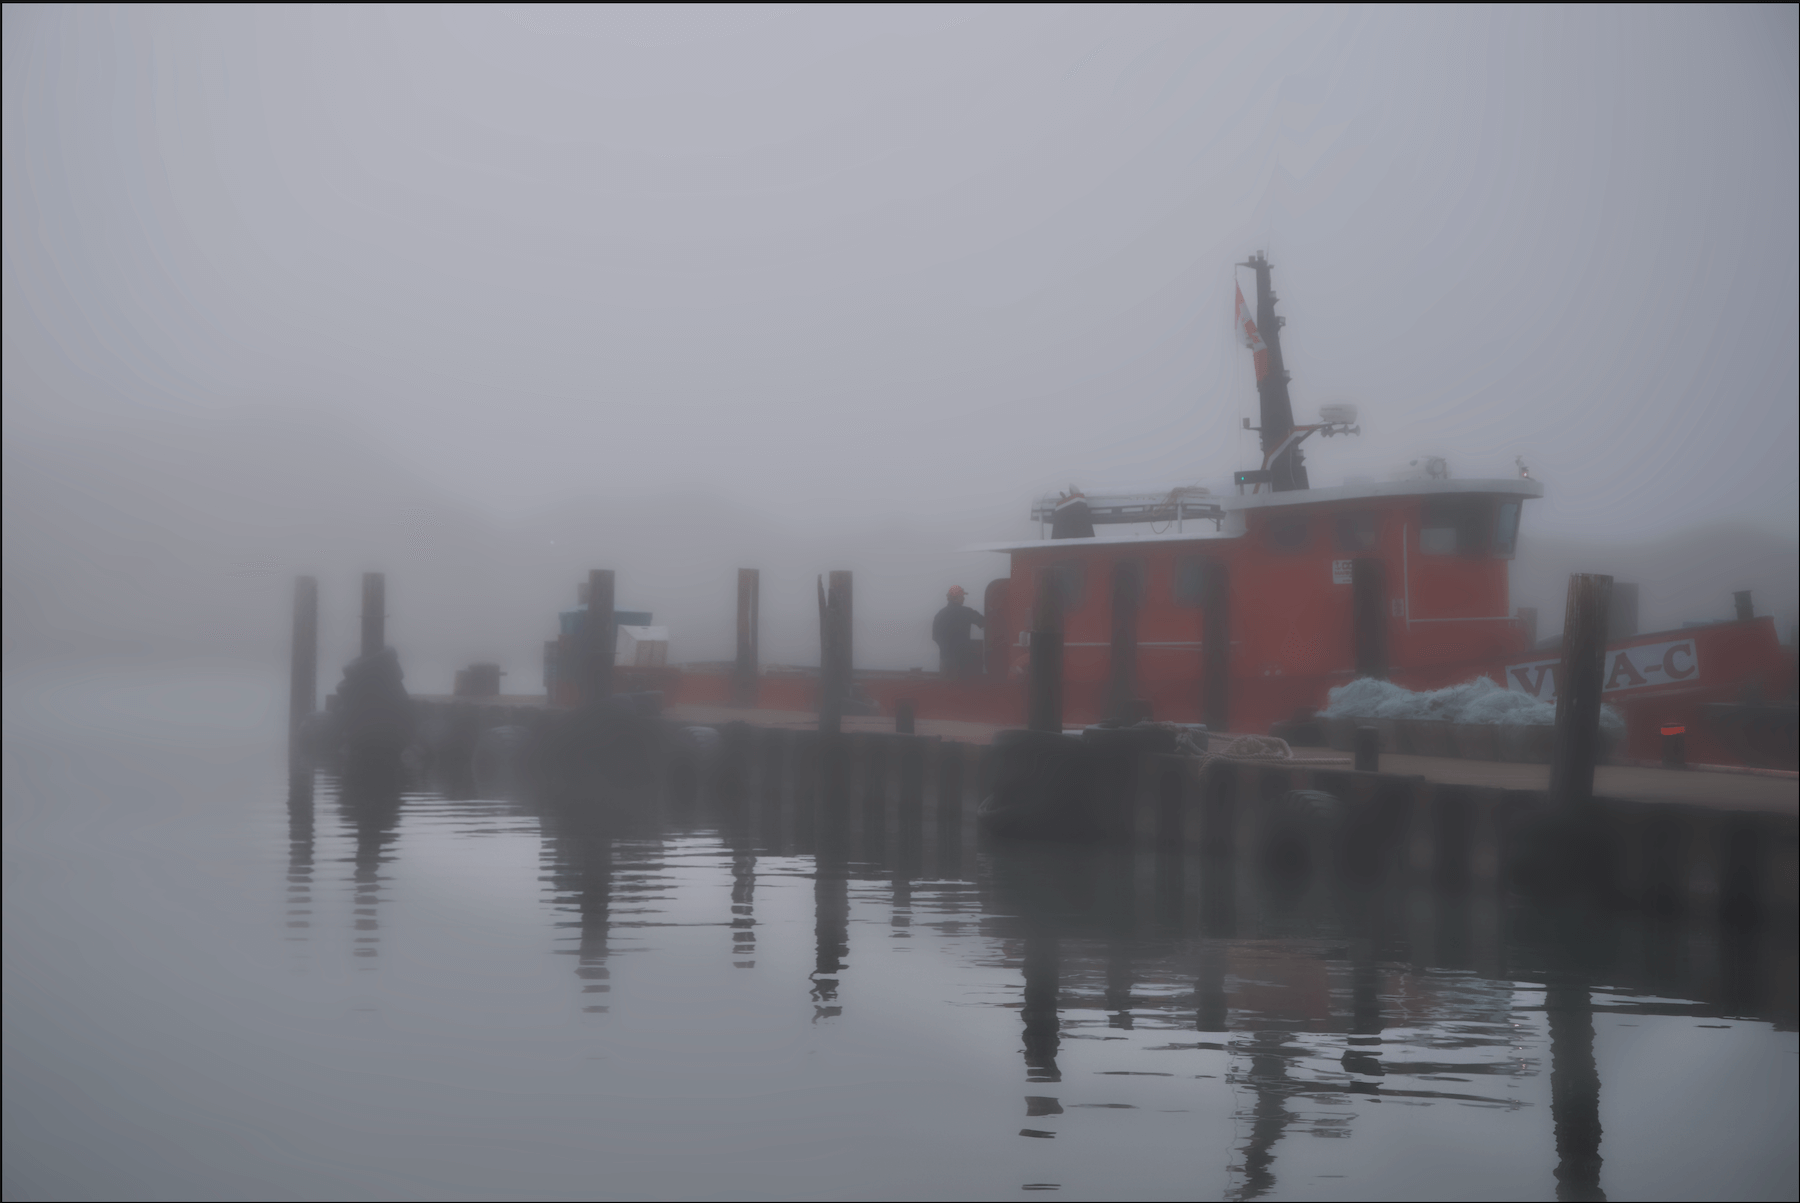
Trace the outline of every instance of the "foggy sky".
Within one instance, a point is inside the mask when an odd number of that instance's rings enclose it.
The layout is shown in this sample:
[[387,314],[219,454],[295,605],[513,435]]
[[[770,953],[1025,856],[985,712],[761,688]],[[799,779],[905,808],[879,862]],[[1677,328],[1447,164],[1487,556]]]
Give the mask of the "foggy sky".
[[[24,461],[66,465],[7,488],[8,541],[48,520],[31,508],[83,471],[85,504],[128,525],[154,500],[122,483],[175,473],[247,524],[258,523],[269,569],[345,571],[404,554],[405,522],[353,548],[303,537],[330,479],[308,496],[246,501],[257,480],[305,480],[321,441],[355,445],[515,539],[551,539],[558,508],[600,498],[628,525],[636,503],[672,497],[721,574],[735,567],[724,528],[753,513],[795,538],[902,530],[957,546],[1023,534],[1030,499],[1053,487],[1223,485],[1258,456],[1240,420],[1257,412],[1249,356],[1230,336],[1234,263],[1263,247],[1274,261],[1297,416],[1336,400],[1361,406],[1363,435],[1308,445],[1314,484],[1384,475],[1423,453],[1446,455],[1456,476],[1511,475],[1521,455],[1548,491],[1526,511],[1526,536],[1641,541],[1675,529],[1746,522],[1791,543],[1800,527],[1796,9],[569,9],[5,9],[4,418],[9,478]],[[240,465],[246,422],[314,437],[264,436],[255,470]],[[556,571],[608,562],[599,536]],[[8,551],[10,610],[23,568]]]

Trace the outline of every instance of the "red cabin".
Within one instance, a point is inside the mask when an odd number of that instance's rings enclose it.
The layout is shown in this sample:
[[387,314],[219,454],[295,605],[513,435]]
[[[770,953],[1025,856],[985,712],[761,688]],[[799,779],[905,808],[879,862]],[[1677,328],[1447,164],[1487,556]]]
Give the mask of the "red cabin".
[[[1007,673],[1023,676],[1032,605],[1048,572],[1063,608],[1065,714],[1072,723],[1098,720],[1118,691],[1147,701],[1158,718],[1207,723],[1217,729],[1264,731],[1299,708],[1323,706],[1328,689],[1362,674],[1386,676],[1412,689],[1434,688],[1501,670],[1529,653],[1529,636],[1508,610],[1507,562],[1514,554],[1523,502],[1543,493],[1532,479],[1411,481],[1216,498],[1194,519],[1195,500],[1182,499],[1181,531],[1042,540],[983,548],[1011,554],[1011,573],[1003,588],[989,591],[990,669],[1005,644]],[[1136,595],[1136,657],[1128,679],[1112,664],[1116,598]],[[1084,499],[1095,522],[1140,520],[1128,507],[1142,500],[1097,496]]]

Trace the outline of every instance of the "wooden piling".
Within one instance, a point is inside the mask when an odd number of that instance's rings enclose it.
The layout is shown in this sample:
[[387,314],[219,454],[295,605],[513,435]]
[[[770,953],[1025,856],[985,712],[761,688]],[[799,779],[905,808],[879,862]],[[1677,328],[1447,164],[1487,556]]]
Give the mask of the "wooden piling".
[[759,680],[760,574],[758,569],[739,569],[737,577],[736,652],[732,685],[732,701],[735,706],[749,708],[756,705]]
[[1229,703],[1230,625],[1229,601],[1230,595],[1229,571],[1224,564],[1208,562],[1204,569],[1203,600],[1203,692],[1202,705],[1203,721],[1212,731],[1229,731],[1230,711]]
[[317,579],[311,576],[298,576],[295,580],[290,680],[289,753],[290,769],[303,758],[302,727],[316,710],[318,592]]
[[895,869],[897,877],[908,879],[917,876],[923,853],[924,823],[925,738],[917,736],[898,737],[897,760],[896,852]]
[[888,797],[892,740],[880,735],[864,735],[861,760],[862,844],[865,859],[878,862],[886,855],[889,820]]
[[762,729],[760,754],[761,772],[759,794],[759,814],[762,844],[772,851],[779,852],[782,846],[783,815],[788,773],[788,749],[793,733],[782,729]]
[[1385,679],[1389,676],[1387,637],[1389,610],[1385,561],[1374,557],[1358,557],[1352,561],[1352,584],[1353,638],[1357,676]]
[[968,747],[962,743],[947,741],[939,745],[935,842],[937,854],[937,875],[941,878],[952,879],[960,877],[963,851],[962,836],[964,821],[964,788]]
[[1373,726],[1358,726],[1354,733],[1354,768],[1360,772],[1379,772],[1379,760],[1380,730]]
[[900,699],[895,702],[895,731],[900,734],[912,735],[915,731],[915,718],[916,702],[910,699]]
[[361,655],[368,656],[380,652],[385,645],[385,575],[378,572],[363,573],[362,582],[361,636]]
[[1140,564],[1136,561],[1121,560],[1113,565],[1110,674],[1108,709],[1112,717],[1123,718],[1136,696],[1136,666],[1138,639],[1139,585]]
[[818,730],[835,734],[841,730],[841,714],[853,688],[852,637],[852,572],[832,571],[829,575],[829,592],[823,580],[818,582],[819,625],[821,650],[818,707]]
[[1736,619],[1741,622],[1747,622],[1753,620],[1754,612],[1752,601],[1752,591],[1747,590],[1733,592]]
[[589,572],[587,611],[584,630],[585,661],[582,685],[584,702],[592,704],[610,695],[616,636],[614,622],[614,571],[595,569]]
[[852,695],[854,678],[853,655],[853,573],[840,570],[829,573],[828,594],[828,607],[832,615],[832,631],[834,643],[834,677],[832,695],[836,701],[835,716],[841,718],[844,705]]
[[1029,693],[1027,725],[1030,729],[1060,733],[1062,729],[1062,600],[1055,570],[1047,569],[1039,574],[1033,612],[1033,628],[1029,637]]
[[796,731],[794,735],[790,770],[793,832],[796,850],[804,854],[816,852],[817,815],[824,740],[817,732]]
[[1601,574],[1573,574],[1570,579],[1566,608],[1562,657],[1558,672],[1556,721],[1550,787],[1553,805],[1583,804],[1592,798],[1594,766],[1599,746],[1599,718],[1605,670],[1608,617],[1610,613],[1612,577]]

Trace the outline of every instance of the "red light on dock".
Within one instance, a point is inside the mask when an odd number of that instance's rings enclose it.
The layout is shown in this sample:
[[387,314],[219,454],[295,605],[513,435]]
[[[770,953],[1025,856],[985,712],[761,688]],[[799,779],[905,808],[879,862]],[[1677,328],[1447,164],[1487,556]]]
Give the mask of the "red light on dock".
[[1679,735],[1685,734],[1686,730],[1685,725],[1663,725],[1660,729],[1660,734],[1664,736]]

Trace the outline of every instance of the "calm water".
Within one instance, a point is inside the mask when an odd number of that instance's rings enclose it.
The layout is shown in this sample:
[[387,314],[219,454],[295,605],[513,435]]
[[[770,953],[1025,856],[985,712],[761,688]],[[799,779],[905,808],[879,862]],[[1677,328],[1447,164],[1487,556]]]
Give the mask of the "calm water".
[[1797,1192],[1793,942],[1717,941],[1706,933],[1401,896],[1338,897],[1301,884],[1224,879],[1191,863],[1144,857],[901,846],[821,848],[708,803],[583,815],[429,792],[347,800],[328,777],[291,799],[278,753],[281,682],[239,672],[146,670],[10,677],[5,725],[5,1193],[8,1198],[1010,1198],[1035,1189],[1081,1198],[1546,1198],[1575,1198],[1793,1198]]

